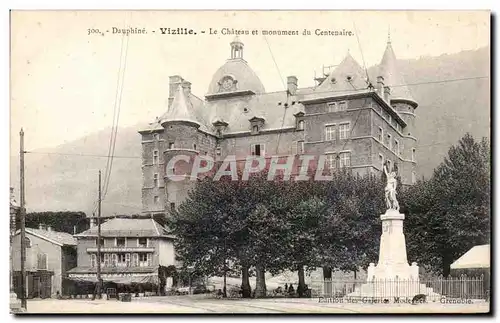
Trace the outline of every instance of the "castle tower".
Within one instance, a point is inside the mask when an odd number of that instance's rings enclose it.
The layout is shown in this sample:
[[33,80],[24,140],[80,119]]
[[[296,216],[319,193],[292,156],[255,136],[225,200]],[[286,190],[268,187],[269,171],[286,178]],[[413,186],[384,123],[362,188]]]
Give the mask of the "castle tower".
[[[171,105],[166,114],[160,119],[161,126],[165,129],[163,137],[165,141],[165,148],[163,154],[164,163],[162,180],[165,188],[163,196],[165,209],[166,213],[179,205],[179,202],[184,200],[190,188],[195,182],[190,180],[191,166],[194,159],[199,153],[199,140],[198,131],[200,124],[195,115],[193,105],[189,98],[189,85],[185,82],[179,84],[175,92]],[[175,178],[171,176],[175,174]]]
[[397,66],[397,60],[389,37],[386,48],[381,61],[378,76],[383,77],[383,81],[386,87],[386,93],[385,98],[388,102],[398,113],[407,125],[403,130],[404,140],[403,138],[402,156],[404,160],[398,171],[406,181],[402,184],[413,184],[416,180],[416,151],[417,139],[415,133],[415,122],[416,116],[415,111],[418,105],[414,99],[404,79]]

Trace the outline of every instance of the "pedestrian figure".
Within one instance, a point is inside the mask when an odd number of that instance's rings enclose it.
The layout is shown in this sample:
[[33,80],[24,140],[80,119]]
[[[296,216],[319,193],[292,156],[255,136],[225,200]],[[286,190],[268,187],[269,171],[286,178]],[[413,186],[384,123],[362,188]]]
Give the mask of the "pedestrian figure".
[[289,294],[292,295],[294,294],[295,290],[292,284],[290,284],[288,291]]
[[288,285],[289,284],[285,283],[285,286],[284,289],[286,293],[288,290]]

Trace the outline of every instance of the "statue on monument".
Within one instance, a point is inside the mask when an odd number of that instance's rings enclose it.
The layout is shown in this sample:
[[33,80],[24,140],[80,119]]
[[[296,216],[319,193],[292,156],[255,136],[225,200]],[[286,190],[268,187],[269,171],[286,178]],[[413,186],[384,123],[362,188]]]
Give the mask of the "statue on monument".
[[399,212],[399,204],[396,197],[397,191],[396,193],[397,183],[397,174],[395,169],[388,170],[387,160],[384,164],[384,172],[387,182],[385,189],[385,197],[386,201],[387,209],[393,209]]

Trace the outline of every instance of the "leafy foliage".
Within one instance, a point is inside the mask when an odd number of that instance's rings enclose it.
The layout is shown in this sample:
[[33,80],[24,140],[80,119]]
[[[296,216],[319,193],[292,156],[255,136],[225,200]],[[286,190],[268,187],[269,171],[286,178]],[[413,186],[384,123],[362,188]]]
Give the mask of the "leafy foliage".
[[476,142],[470,134],[466,134],[457,144],[449,149],[448,155],[436,169],[433,176],[430,180],[417,183],[406,192],[403,200],[408,210],[408,224],[409,254],[435,272],[448,276],[450,264],[475,245],[489,243],[490,232],[490,149],[488,140],[484,137],[480,142]]

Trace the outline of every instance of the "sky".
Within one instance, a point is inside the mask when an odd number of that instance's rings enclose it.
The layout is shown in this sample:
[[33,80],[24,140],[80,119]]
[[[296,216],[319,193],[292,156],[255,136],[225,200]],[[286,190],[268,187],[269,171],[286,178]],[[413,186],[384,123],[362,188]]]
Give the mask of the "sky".
[[[221,28],[250,30],[250,35],[239,36],[244,45],[244,57],[262,81],[267,91],[282,91],[288,75],[298,76],[299,87],[314,86],[314,72],[320,73],[322,66],[338,64],[348,52],[363,66],[369,67],[380,62],[387,42],[389,31],[393,48],[398,59],[417,59],[424,56],[435,56],[488,46],[490,37],[490,13],[486,11],[299,11],[242,11],[234,12],[210,11],[13,11],[11,15],[11,130],[11,155],[15,155],[19,144],[18,133],[22,126],[25,132],[25,146],[27,150],[48,148],[69,142],[112,125],[115,102],[120,102],[119,126],[125,127],[148,123],[166,111],[168,92],[168,76],[177,74],[191,82],[193,93],[200,97],[205,96],[213,74],[230,56],[230,43],[235,35],[221,35]],[[198,35],[161,35],[160,28],[192,28]],[[129,27],[147,30],[147,34],[132,34],[127,37],[112,33],[113,28]],[[353,31],[353,36],[316,36],[315,29]],[[300,33],[296,36],[262,36],[260,30],[295,30]],[[88,34],[88,29],[98,29],[105,34]],[[311,35],[301,35],[304,29],[311,30]],[[209,34],[209,29],[218,30],[219,34]],[[259,35],[251,35],[252,30],[257,30]],[[122,95],[117,95],[117,90],[122,89]]]

